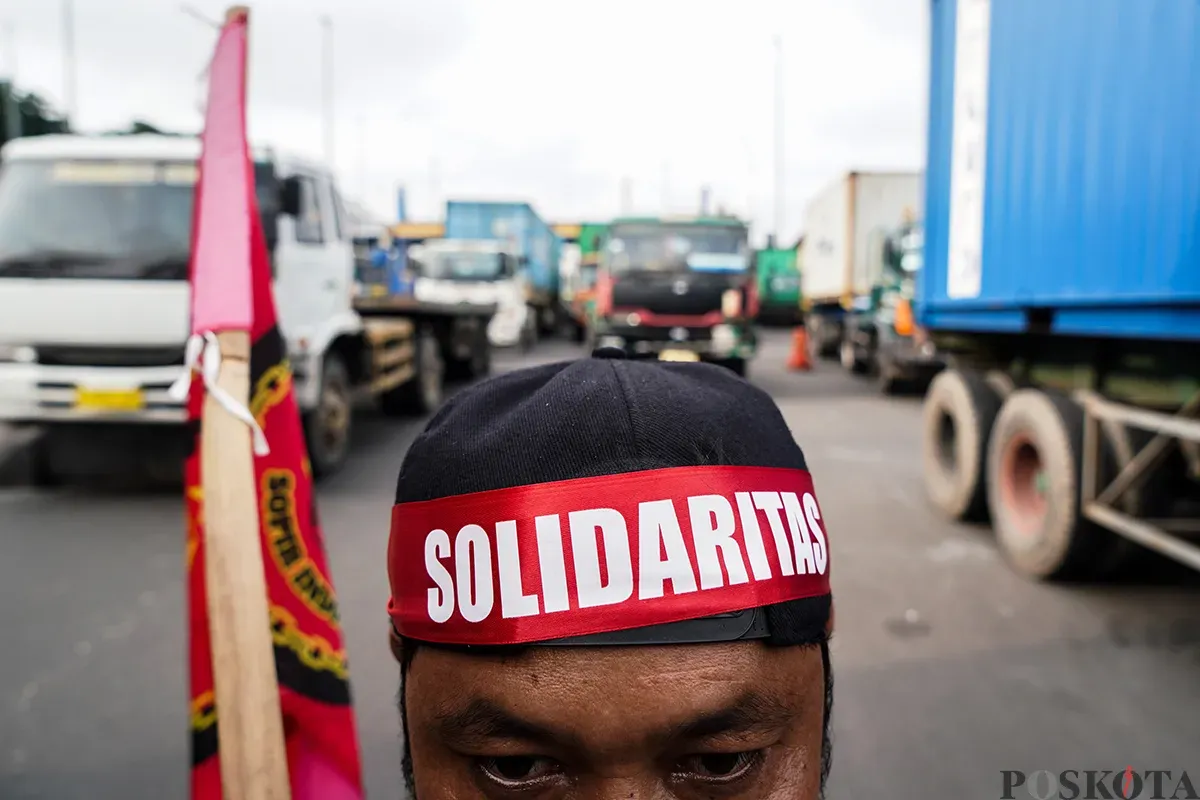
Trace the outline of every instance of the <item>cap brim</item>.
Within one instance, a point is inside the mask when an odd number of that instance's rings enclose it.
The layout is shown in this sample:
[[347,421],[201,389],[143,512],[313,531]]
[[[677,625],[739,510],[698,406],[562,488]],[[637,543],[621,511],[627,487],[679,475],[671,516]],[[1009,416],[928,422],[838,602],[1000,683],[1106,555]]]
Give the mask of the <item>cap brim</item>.
[[615,631],[537,642],[537,646],[656,646],[686,644],[709,644],[769,638],[771,634],[765,610],[758,607],[741,611],[626,630]]

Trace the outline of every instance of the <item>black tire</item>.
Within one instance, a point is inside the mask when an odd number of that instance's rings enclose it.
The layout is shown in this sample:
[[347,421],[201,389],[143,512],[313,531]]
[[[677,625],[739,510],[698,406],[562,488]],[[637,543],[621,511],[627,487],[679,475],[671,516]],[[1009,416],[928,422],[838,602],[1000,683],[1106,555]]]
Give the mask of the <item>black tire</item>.
[[935,507],[948,518],[964,521],[983,521],[988,511],[985,472],[988,441],[1001,404],[999,396],[978,373],[946,369],[932,383],[923,405],[922,457],[924,481],[928,497]]
[[520,347],[522,352],[527,353],[531,352],[536,346],[539,336],[539,323],[540,311],[531,305],[528,309],[527,319],[522,331],[520,341]]
[[852,338],[852,331],[847,331],[839,346],[839,361],[845,370],[856,375],[863,375],[867,373],[869,365],[866,361],[860,358]]
[[480,326],[474,343],[471,357],[467,363],[467,373],[469,378],[480,378],[490,373],[491,369],[491,343],[488,336],[486,322]]
[[1118,538],[1083,518],[1080,512],[1081,462],[1084,414],[1078,405],[1065,396],[1033,389],[1020,389],[1007,398],[998,417],[988,447],[987,473],[989,505],[999,548],[1016,571],[1033,579],[1049,581],[1091,578],[1114,567]]
[[418,332],[414,346],[415,378],[380,395],[380,408],[385,415],[394,416],[414,414],[423,415],[431,413],[441,405],[444,395],[445,365],[439,342],[431,329],[424,327]]
[[54,458],[53,449],[48,441],[48,435],[44,434],[29,445],[27,452],[28,480],[32,487],[45,489],[61,487],[64,483],[63,475],[59,472]]
[[575,323],[572,332],[572,339],[575,343],[580,344],[585,343],[587,339],[587,327],[579,323]]
[[314,477],[320,478],[332,475],[344,466],[349,453],[353,422],[353,396],[348,369],[339,355],[332,352],[327,354],[323,362],[318,406],[306,414],[304,420],[309,456]]

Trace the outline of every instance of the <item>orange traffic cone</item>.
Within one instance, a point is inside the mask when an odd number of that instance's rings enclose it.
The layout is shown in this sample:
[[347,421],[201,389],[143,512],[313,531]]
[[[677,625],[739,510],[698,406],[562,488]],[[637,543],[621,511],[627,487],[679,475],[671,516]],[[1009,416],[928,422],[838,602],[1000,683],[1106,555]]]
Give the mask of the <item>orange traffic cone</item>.
[[808,351],[807,332],[805,326],[801,325],[795,328],[793,334],[793,346],[786,365],[788,369],[796,371],[808,371],[812,369],[812,365],[810,361]]

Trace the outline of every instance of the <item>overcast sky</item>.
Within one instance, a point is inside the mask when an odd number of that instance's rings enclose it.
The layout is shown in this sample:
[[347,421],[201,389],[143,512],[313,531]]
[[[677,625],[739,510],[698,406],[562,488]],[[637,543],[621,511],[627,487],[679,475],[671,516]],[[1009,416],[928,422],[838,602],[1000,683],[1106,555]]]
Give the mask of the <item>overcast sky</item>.
[[[785,239],[802,232],[805,202],[844,169],[911,169],[923,165],[928,0],[351,0],[260,0],[252,5],[250,125],[254,141],[317,156],[323,153],[321,13],[333,20],[336,167],[346,192],[389,220],[396,216],[396,187],[406,185],[410,218],[438,218],[446,198],[528,199],[550,220],[604,219],[622,211],[622,177],[631,180],[633,212],[694,211],[704,184],[712,185],[715,202],[753,219],[760,236],[774,228],[774,35],[782,36],[784,57]],[[176,0],[74,0],[76,127],[85,130],[119,128],[136,116],[171,129],[198,130],[202,72],[214,42],[214,31],[182,11]],[[65,106],[64,12],[62,0],[6,0],[0,10],[0,67],[59,107]],[[191,7],[215,20],[225,7],[210,0],[195,0]]]

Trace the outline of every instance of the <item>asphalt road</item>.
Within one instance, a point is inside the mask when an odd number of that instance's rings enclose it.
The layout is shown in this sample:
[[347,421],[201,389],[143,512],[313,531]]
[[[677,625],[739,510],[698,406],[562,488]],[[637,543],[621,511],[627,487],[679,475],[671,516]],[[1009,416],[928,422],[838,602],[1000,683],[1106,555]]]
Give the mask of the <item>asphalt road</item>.
[[[931,513],[924,500],[917,459],[919,400],[879,398],[870,386],[824,364],[810,375],[784,372],[785,333],[771,334],[751,377],[776,397],[810,461],[831,533],[838,629],[834,649],[836,680],[833,798],[1000,798],[1002,770],[1189,769],[1200,787],[1200,583],[1185,572],[1154,568],[1107,587],[1055,587],[1031,584],[1011,574],[996,555],[984,530],[946,524]],[[103,493],[75,488],[49,493],[0,488],[0,625],[5,655],[0,660],[0,799],[186,798],[186,698],[181,500],[172,494]],[[398,464],[422,421],[400,423],[367,416],[357,428],[357,450],[347,470],[320,487],[321,511],[346,628],[370,798],[401,797],[398,721],[394,703],[399,675],[386,646],[384,553],[388,511]],[[576,356],[580,351],[566,343],[547,343],[531,356],[502,355],[497,368]]]

